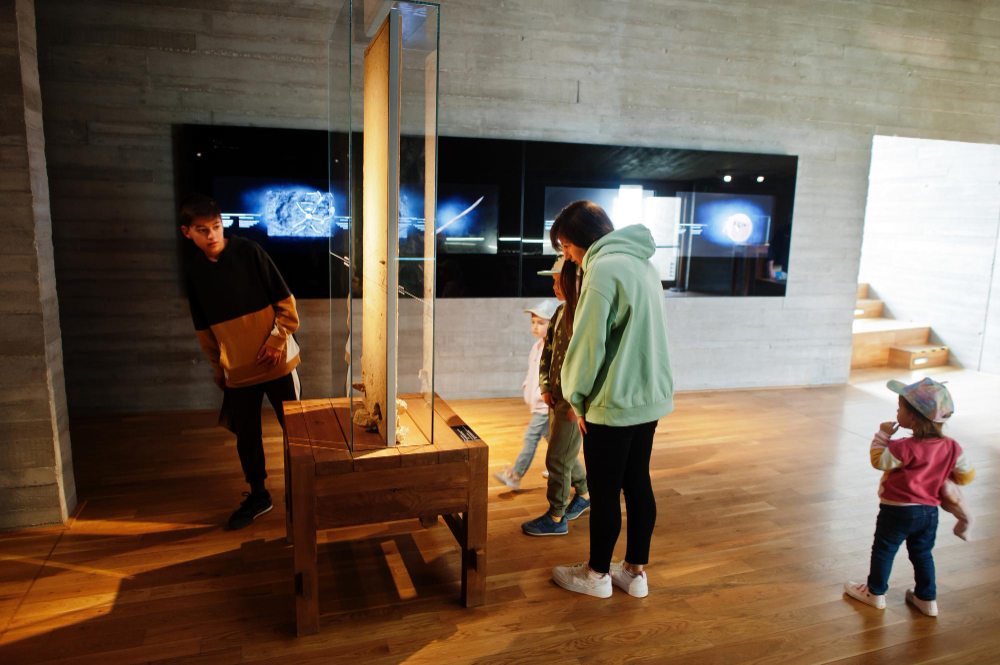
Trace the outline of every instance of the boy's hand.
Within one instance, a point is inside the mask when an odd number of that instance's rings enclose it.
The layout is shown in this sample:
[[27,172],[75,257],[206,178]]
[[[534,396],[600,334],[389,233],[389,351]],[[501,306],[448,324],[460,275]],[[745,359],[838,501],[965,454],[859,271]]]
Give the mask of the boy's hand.
[[264,344],[260,349],[257,356],[256,364],[274,367],[280,362],[283,354],[282,350]]
[[541,394],[543,400],[549,408],[554,408],[554,399],[552,396],[551,392],[546,392]]
[[891,436],[893,434],[897,431],[899,426],[896,422],[892,421],[887,421],[880,424],[880,431],[887,435]]
[[570,409],[567,415],[568,420],[576,423],[582,435],[586,435],[586,430],[585,419],[578,416],[573,409]]

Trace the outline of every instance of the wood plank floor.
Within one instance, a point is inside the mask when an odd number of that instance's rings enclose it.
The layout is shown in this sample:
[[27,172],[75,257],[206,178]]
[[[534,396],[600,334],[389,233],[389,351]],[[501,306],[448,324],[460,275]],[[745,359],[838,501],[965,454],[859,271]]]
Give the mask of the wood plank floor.
[[[519,493],[490,482],[487,605],[473,609],[460,608],[458,548],[444,523],[423,530],[415,520],[324,533],[319,550],[321,634],[295,639],[290,547],[284,543],[280,432],[274,423],[265,432],[275,511],[244,531],[229,534],[220,528],[243,490],[233,441],[215,425],[212,413],[178,413],[78,420],[71,428],[81,504],[69,525],[0,533],[0,663],[668,663],[1000,663],[1000,463],[1000,420],[996,417],[1000,377],[937,367],[925,373],[949,380],[958,409],[949,430],[971,453],[980,475],[967,493],[977,519],[968,544],[950,534],[954,519],[943,512],[936,553],[941,616],[931,620],[905,606],[902,595],[913,575],[904,553],[898,556],[885,612],[843,599],[843,580],[864,578],[877,506],[877,473],[868,464],[867,446],[878,422],[894,417],[894,396],[885,389],[886,370],[860,371],[850,385],[819,388],[691,393],[678,395],[676,412],[660,423],[651,465],[659,511],[649,571],[651,595],[639,601],[618,591],[607,601],[577,596],[553,586],[550,566],[586,559],[588,517],[573,522],[567,537],[535,539],[520,535],[519,524],[545,510],[542,448]],[[515,459],[528,414],[518,399],[451,402],[453,406],[491,446],[491,471]]]

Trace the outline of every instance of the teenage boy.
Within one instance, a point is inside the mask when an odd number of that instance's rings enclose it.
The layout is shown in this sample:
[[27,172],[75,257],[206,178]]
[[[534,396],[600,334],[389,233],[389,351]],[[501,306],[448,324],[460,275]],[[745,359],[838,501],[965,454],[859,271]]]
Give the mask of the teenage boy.
[[299,381],[295,369],[299,362],[299,349],[292,335],[299,325],[295,301],[280,273],[262,248],[250,240],[224,236],[220,210],[213,200],[204,196],[195,196],[185,201],[180,210],[180,232],[195,245],[185,259],[186,286],[193,321],[199,342],[213,369],[215,384],[225,392],[218,422],[237,436],[237,449],[245,478],[250,487],[245,499],[228,520],[227,529],[241,529],[274,508],[265,485],[266,471],[262,438],[261,411],[263,396],[267,396],[283,428],[283,401],[299,400]]

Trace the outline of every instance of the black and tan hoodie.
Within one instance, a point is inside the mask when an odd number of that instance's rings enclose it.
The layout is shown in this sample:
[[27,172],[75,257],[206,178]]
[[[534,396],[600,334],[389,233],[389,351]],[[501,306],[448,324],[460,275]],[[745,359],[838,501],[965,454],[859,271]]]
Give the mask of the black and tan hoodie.
[[[200,344],[217,374],[223,374],[228,387],[242,387],[259,384],[279,378],[291,372],[299,363],[299,349],[292,335],[300,325],[295,300],[278,270],[264,250],[251,240],[229,236],[226,247],[213,263],[200,251],[192,251],[186,266],[187,290],[192,317]],[[272,367],[257,364],[258,351],[263,344],[285,351],[283,361]]]

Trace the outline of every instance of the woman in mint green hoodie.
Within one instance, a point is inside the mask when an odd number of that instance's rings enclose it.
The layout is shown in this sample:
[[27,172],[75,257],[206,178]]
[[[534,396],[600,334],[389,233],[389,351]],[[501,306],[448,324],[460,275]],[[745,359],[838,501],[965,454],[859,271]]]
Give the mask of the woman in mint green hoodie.
[[[553,581],[569,590],[602,598],[610,597],[614,585],[639,598],[649,594],[645,570],[657,510],[649,474],[649,463],[657,420],[673,410],[673,383],[668,353],[662,288],[656,268],[649,262],[656,248],[650,232],[644,225],[634,225],[615,230],[604,209],[590,201],[575,201],[562,210],[555,219],[550,235],[553,246],[579,267],[582,277],[579,299],[573,320],[573,335],[565,357],[561,375],[563,392],[577,416],[583,444],[591,501],[589,562],[553,568]],[[610,561],[621,529],[620,495],[624,492],[628,518],[626,558],[620,564]]]

